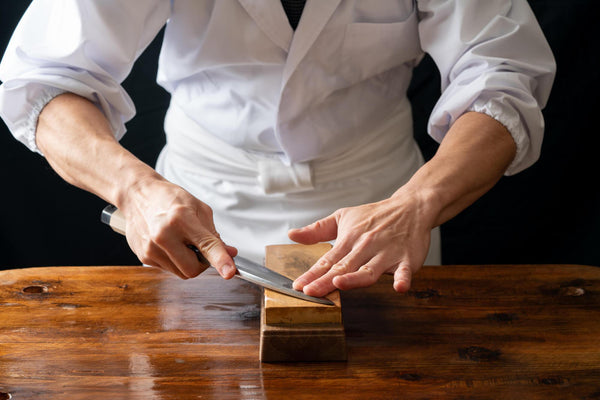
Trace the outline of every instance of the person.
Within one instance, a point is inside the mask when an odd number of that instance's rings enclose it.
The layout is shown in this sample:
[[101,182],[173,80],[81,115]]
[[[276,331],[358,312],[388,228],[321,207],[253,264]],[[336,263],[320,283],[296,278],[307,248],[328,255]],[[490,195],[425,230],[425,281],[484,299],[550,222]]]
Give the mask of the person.
[[[143,2],[64,0],[33,0],[17,27],[0,66],[0,114],[15,137],[34,151],[40,152],[64,179],[121,208],[127,220],[127,242],[143,263],[163,268],[183,278],[195,277],[205,269],[187,247],[194,244],[225,279],[236,273],[233,257],[238,253],[261,262],[265,245],[292,241],[307,244],[330,240],[335,245],[293,284],[296,289],[318,297],[338,287],[343,290],[371,285],[384,273],[394,273],[393,288],[400,293],[409,290],[412,275],[424,264],[441,264],[439,227],[491,188],[502,175],[512,175],[530,166],[539,156],[543,133],[542,110],[551,90],[555,69],[554,58],[527,1],[409,0],[381,1],[348,0],[268,1],[234,0],[150,0]],[[164,126],[167,140],[154,169],[141,162],[118,143],[136,109],[121,85],[138,56],[166,24],[156,80],[172,95]],[[441,144],[434,157],[425,163],[413,138],[411,112],[406,93],[413,69],[426,52],[431,55],[440,70],[442,93],[430,117],[427,131]]]

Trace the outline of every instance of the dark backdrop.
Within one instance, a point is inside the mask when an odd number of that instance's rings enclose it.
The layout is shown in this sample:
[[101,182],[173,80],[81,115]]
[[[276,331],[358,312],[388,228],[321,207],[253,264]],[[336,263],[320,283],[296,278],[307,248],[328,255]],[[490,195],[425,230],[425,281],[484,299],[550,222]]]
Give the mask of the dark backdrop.
[[[504,177],[491,191],[454,219],[442,226],[444,264],[513,263],[568,263],[600,265],[600,188],[598,182],[598,134],[595,122],[600,88],[599,34],[591,0],[529,0],[557,58],[558,72],[548,105],[545,110],[546,132],[540,160],[532,167],[512,177]],[[0,175],[1,181],[0,268],[58,265],[110,265],[140,264],[123,238],[98,221],[103,201],[62,181],[41,156],[32,153],[11,137],[5,125],[0,122]],[[138,114],[128,125],[128,133],[121,143],[152,166],[164,141],[162,122],[169,98],[166,92],[154,84],[161,37],[158,37],[137,62],[132,73],[124,84],[136,104]],[[438,146],[425,133],[426,121],[440,90],[436,67],[427,56],[417,68],[409,93],[413,104],[416,137],[426,157],[430,158]],[[0,50],[4,50],[14,28],[29,2],[22,1],[3,6],[0,16]]]

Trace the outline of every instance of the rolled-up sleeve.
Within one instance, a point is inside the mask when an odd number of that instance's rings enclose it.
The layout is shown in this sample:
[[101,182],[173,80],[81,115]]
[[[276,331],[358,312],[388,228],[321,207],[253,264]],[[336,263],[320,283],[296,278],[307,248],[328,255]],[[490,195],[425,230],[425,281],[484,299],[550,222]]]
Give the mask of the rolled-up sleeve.
[[108,119],[115,135],[119,140],[125,132],[125,123],[135,115],[135,105],[120,84],[131,70],[135,60],[148,45],[168,19],[171,7],[170,0],[125,1],[115,0],[90,1],[86,0],[34,0],[20,21],[10,41],[0,65],[0,115],[14,136],[32,150],[40,152],[35,143],[35,133],[38,115],[44,106],[54,97],[65,92],[74,93],[93,101]]
[[503,124],[510,132],[517,146],[517,154],[505,173],[510,176],[532,165],[539,157],[543,138],[544,122],[541,110],[545,105],[550,93],[556,69],[555,61],[549,46],[530,7],[525,0],[419,0],[419,32],[422,49],[431,55],[440,71],[442,94],[431,114],[428,126],[429,134],[440,143],[454,122],[465,112],[474,111],[485,113]]

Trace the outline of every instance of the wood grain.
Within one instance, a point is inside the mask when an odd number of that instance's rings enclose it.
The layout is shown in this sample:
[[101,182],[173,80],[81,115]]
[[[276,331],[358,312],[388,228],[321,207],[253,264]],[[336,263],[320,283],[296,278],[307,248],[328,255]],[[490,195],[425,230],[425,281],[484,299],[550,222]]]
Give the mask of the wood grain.
[[[264,290],[264,323],[269,324],[285,324],[290,325],[323,323],[342,324],[342,316],[339,290],[334,291],[325,297],[334,302],[335,306],[324,305],[296,298],[267,289]],[[299,245],[295,244],[266,246],[265,263],[266,267],[291,279],[295,279],[307,270],[326,252],[332,247],[327,242],[314,245]]]
[[[260,344],[260,361],[265,362],[331,361],[343,361],[347,359],[345,334],[342,322],[342,311],[339,291],[337,290],[327,296],[335,305],[324,305],[295,298],[265,289],[261,309]],[[295,279],[307,270],[325,253],[332,247],[329,243],[323,243],[308,246],[296,244],[266,246],[266,267],[291,279]]]
[[241,280],[223,281],[213,270],[187,281],[148,267],[61,267],[0,271],[0,396],[22,399],[284,399],[516,399],[600,399],[600,268],[573,265],[427,266],[416,274],[411,292],[403,296],[393,292],[391,276],[385,276],[373,287],[341,293],[348,352],[347,362],[261,364],[258,359],[260,290]]
[[264,307],[261,311],[260,340],[260,345],[259,349],[261,362],[294,362],[317,361],[347,361],[346,343],[344,327],[341,323],[297,324],[299,325],[285,324],[270,325],[265,322]]

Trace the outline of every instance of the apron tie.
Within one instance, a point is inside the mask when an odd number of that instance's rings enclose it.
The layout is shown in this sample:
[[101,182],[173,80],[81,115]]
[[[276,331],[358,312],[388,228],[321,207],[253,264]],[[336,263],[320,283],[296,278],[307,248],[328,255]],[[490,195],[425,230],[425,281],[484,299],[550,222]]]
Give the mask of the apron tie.
[[313,189],[314,187],[312,180],[311,168],[309,162],[295,163],[290,165],[286,165],[280,160],[276,158],[266,158],[258,161],[257,165],[258,169],[258,181],[265,193],[265,194],[282,193],[291,193],[304,191]]

